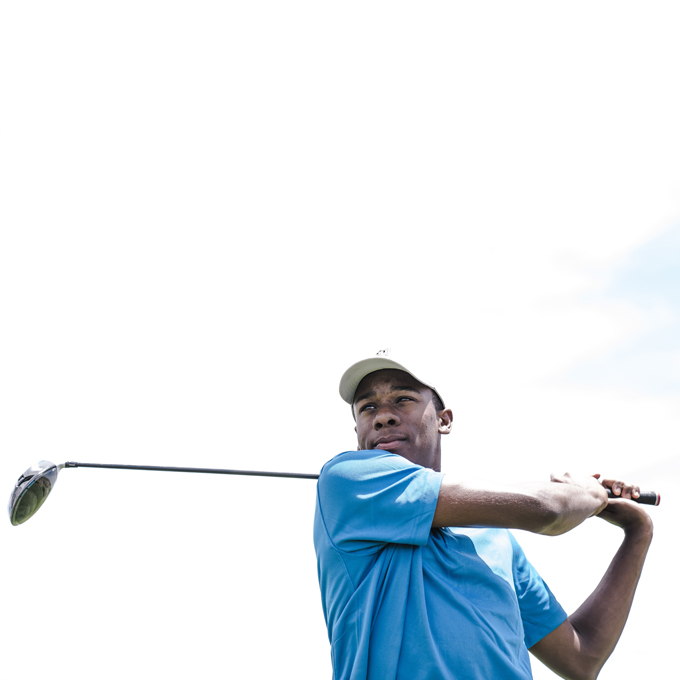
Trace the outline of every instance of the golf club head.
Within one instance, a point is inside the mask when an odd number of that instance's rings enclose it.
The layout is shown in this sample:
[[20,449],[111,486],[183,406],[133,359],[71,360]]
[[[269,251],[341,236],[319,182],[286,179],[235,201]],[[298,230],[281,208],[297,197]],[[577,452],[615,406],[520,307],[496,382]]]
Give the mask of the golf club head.
[[43,504],[56,482],[59,471],[64,465],[56,465],[50,461],[42,460],[29,468],[20,476],[10,497],[8,508],[9,515],[12,525],[16,526],[25,522],[33,516]]

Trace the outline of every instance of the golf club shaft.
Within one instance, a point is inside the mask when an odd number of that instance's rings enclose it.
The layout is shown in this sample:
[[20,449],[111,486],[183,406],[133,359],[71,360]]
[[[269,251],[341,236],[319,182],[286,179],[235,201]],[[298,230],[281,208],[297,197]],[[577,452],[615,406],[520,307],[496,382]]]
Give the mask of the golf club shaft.
[[176,467],[114,464],[95,464],[75,462],[66,462],[63,466],[67,468],[82,467],[155,471],[181,472],[194,473],[223,474],[253,476],[277,477],[309,479],[318,479],[319,475],[315,474],[257,471],[204,468]]
[[[201,468],[133,465],[111,464],[97,464],[74,462],[66,462],[63,466],[68,468],[79,467],[159,471],[195,473],[222,474],[287,478],[318,479],[318,474],[239,470],[227,469]],[[631,500],[641,504],[658,505],[661,497],[655,492],[641,492],[640,496]],[[613,498],[618,498],[611,492],[608,488],[608,497]]]

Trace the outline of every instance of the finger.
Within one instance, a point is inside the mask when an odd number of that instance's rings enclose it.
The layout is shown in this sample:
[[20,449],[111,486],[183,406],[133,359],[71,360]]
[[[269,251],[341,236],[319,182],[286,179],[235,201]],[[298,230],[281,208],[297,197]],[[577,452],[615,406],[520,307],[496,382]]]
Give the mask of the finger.
[[[654,491],[646,491],[644,492],[640,491],[637,496],[630,499],[635,502],[641,504],[658,506],[660,503],[660,494]],[[622,500],[619,498],[615,497],[610,488],[607,491],[610,500]],[[606,507],[611,507],[611,504]]]
[[631,484],[625,482],[609,478],[599,480],[604,487],[612,490],[616,496],[621,496],[625,498],[637,498],[641,495],[640,486]]
[[626,483],[622,483],[623,485],[622,492],[621,494],[623,498],[630,499],[639,497],[640,490],[638,486]]
[[640,496],[640,490],[639,486],[630,484],[619,480],[609,479],[605,479],[600,481],[604,487],[610,489],[615,497],[620,497],[628,499],[637,498]]

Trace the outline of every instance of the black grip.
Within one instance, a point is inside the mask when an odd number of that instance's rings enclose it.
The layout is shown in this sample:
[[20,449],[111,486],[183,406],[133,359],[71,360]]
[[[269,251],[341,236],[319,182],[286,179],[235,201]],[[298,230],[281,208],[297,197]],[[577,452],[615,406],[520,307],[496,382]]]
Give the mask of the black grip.
[[[639,497],[630,499],[637,503],[658,506],[660,503],[660,495],[652,491],[646,492],[641,492]],[[611,489],[607,489],[608,497],[611,498],[620,498],[620,496],[614,495]]]

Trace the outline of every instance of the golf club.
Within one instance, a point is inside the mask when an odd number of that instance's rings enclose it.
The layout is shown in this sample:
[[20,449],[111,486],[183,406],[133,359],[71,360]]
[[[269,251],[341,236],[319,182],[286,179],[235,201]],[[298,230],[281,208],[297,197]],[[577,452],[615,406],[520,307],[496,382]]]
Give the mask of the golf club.
[[67,462],[57,465],[49,461],[42,460],[29,468],[20,476],[10,497],[8,508],[9,515],[12,525],[16,526],[25,522],[37,512],[45,501],[55,484],[60,470],[64,468],[82,467],[158,471],[239,475],[311,479],[318,479],[319,474],[313,474],[223,469],[132,465]]
[[[276,477],[307,479],[318,479],[319,475],[315,474],[204,468],[154,466],[68,462],[57,465],[49,461],[42,460],[29,468],[20,476],[10,497],[8,508],[11,523],[15,526],[22,524],[32,517],[40,508],[56,483],[59,471],[64,468],[82,467],[137,470],[197,473]],[[632,500],[638,503],[653,505],[660,505],[660,495],[655,492],[642,492],[638,498]],[[616,498],[612,492],[608,490],[609,498]]]

